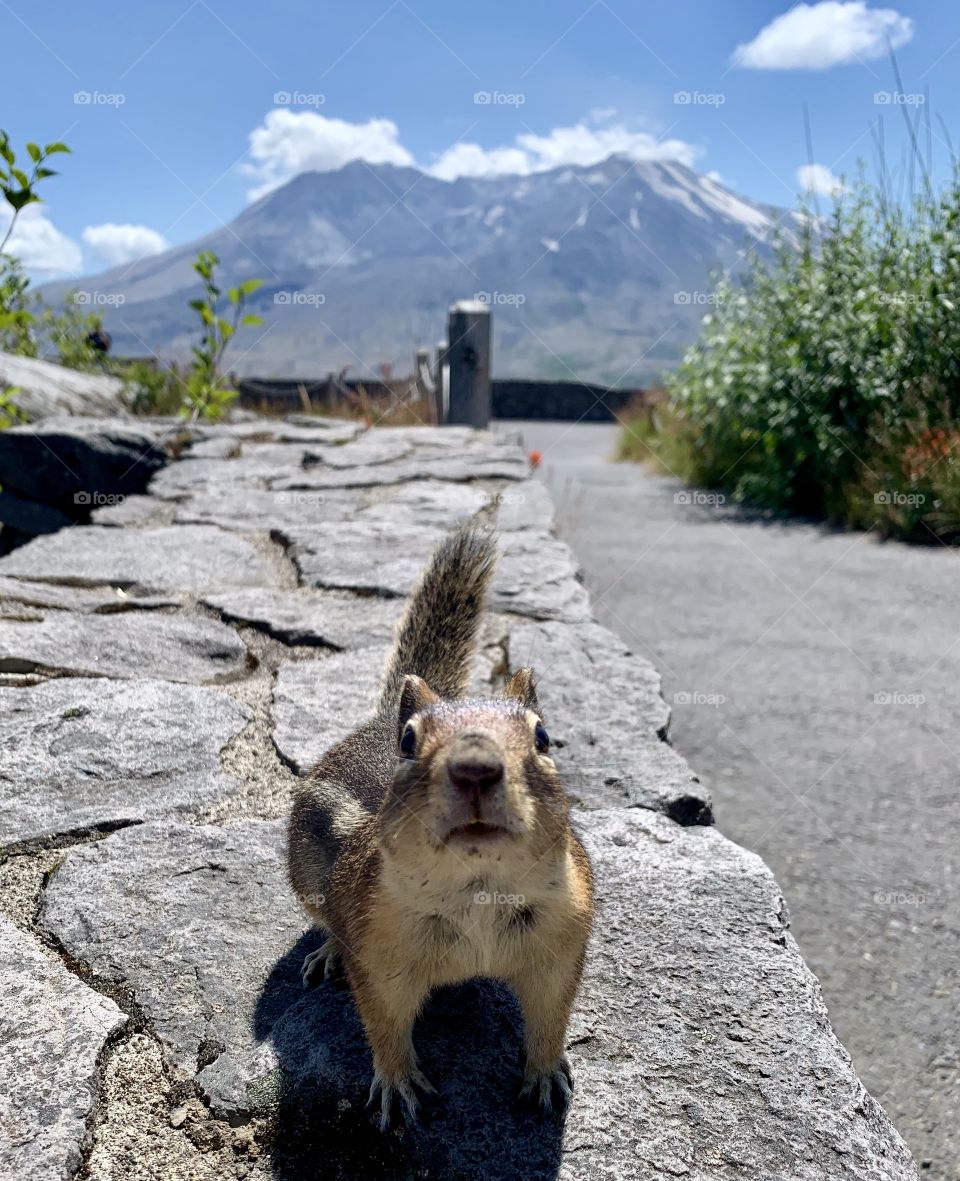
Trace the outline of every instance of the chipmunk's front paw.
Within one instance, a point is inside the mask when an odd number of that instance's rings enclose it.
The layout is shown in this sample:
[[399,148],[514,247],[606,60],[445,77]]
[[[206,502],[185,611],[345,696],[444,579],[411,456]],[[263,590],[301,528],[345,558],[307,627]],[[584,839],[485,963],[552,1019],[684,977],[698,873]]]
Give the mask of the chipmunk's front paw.
[[552,1065],[544,1068],[535,1068],[528,1064],[520,1094],[521,1099],[532,1101],[544,1112],[564,1112],[572,1097],[573,1081],[569,1063],[564,1055]]
[[321,980],[328,980],[335,974],[339,961],[339,954],[336,947],[336,941],[332,937],[327,939],[319,949],[309,954],[305,957],[301,971],[301,978],[304,988],[314,988]]
[[435,1089],[418,1068],[413,1067],[408,1074],[389,1079],[376,1069],[371,1086],[367,1107],[376,1110],[379,1101],[380,1114],[379,1121],[381,1131],[386,1131],[396,1120],[396,1114],[401,1102],[407,1120],[411,1123],[417,1123],[419,1100],[415,1087],[425,1094],[435,1093]]

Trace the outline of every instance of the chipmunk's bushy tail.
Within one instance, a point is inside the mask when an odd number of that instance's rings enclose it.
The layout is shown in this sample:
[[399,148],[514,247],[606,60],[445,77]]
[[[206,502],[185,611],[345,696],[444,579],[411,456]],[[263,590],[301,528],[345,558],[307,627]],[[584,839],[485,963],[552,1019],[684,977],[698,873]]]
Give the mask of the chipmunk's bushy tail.
[[469,681],[470,665],[485,607],[486,593],[496,560],[496,545],[492,533],[470,527],[462,527],[442,541],[435,552],[411,598],[400,626],[395,646],[385,673],[381,694],[381,710],[396,706],[405,674],[413,674],[423,678],[436,693],[445,698],[455,698],[463,694]]

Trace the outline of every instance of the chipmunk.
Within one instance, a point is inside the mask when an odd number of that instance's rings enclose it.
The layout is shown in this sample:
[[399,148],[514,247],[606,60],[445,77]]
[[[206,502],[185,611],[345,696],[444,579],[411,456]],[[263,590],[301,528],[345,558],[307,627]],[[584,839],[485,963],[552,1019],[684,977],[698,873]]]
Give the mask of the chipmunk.
[[564,1052],[566,1029],[583,966],[593,913],[592,876],[586,853],[569,825],[567,796],[553,761],[531,668],[519,669],[496,698],[463,699],[497,550],[490,534],[464,527],[441,542],[411,598],[386,670],[377,714],[325,754],[296,798],[289,829],[289,872],[293,888],[310,916],[329,935],[321,948],[306,957],[301,975],[308,988],[342,963],[372,1051],[374,1068],[369,1105],[380,1103],[380,1126],[386,1130],[401,1099],[410,1120],[417,1119],[418,1093],[434,1090],[420,1070],[412,1039],[414,1021],[433,988],[477,977],[501,978],[514,990],[523,1010],[526,1066],[520,1094],[548,1109],[567,1106],[573,1082]]

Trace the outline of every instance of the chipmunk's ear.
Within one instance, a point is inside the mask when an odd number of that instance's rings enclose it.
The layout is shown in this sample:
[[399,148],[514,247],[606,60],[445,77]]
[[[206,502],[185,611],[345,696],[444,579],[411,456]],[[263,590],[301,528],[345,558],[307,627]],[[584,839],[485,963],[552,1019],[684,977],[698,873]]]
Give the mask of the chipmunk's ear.
[[422,678],[414,675],[405,675],[400,695],[398,725],[399,733],[402,734],[404,728],[411,717],[425,708],[440,701],[439,697]]
[[525,667],[518,670],[505,685],[502,691],[502,696],[509,699],[516,699],[528,709],[538,713],[540,709],[535,684],[535,675],[533,669],[529,667]]

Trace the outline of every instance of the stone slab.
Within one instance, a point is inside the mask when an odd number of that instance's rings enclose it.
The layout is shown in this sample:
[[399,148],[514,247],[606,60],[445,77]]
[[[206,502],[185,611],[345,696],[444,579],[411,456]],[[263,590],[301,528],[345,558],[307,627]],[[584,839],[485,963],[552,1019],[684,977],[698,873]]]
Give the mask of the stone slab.
[[26,688],[0,688],[0,748],[6,752],[0,783],[0,847],[125,824],[191,810],[223,800],[237,788],[236,782],[220,770],[220,751],[248,723],[250,711],[220,691],[160,681],[114,682],[102,679],[66,678]]
[[570,793],[580,805],[593,808],[639,806],[668,812],[681,823],[711,823],[710,794],[698,783],[686,763],[665,740],[671,714],[660,693],[660,676],[646,660],[631,653],[618,637],[596,623],[531,622],[514,620],[510,625],[507,642],[511,671],[529,665],[536,670],[539,696],[558,765]]
[[533,617],[537,619],[585,622],[591,619],[589,596],[581,580],[579,565],[569,547],[550,533],[523,530],[503,534],[500,539],[500,554],[493,580],[491,602],[495,609]]
[[112,616],[59,611],[49,613],[40,621],[0,620],[0,673],[42,673],[73,676],[97,676],[124,679],[156,678],[194,684],[212,684],[237,678],[246,670],[247,651],[234,630],[213,620],[152,613],[128,612]]
[[343,521],[361,506],[357,491],[331,490],[273,491],[264,489],[236,488],[226,494],[221,490],[201,491],[176,506],[175,519],[177,523],[215,525],[221,528],[243,532],[270,532],[288,527],[309,528],[318,523]]
[[441,530],[410,526],[400,528],[382,519],[318,525],[312,528],[290,527],[277,531],[288,546],[302,582],[308,586],[357,591],[395,597],[406,595],[421,575],[424,565],[443,535]]
[[253,589],[204,595],[203,602],[229,620],[255,626],[287,644],[350,649],[390,643],[404,608],[402,601],[365,597],[339,597],[305,588],[297,591],[284,591]]
[[94,587],[63,586],[53,583],[40,583],[16,578],[0,577],[0,603],[23,604],[34,607],[68,609],[73,611],[109,613],[137,608],[142,609],[175,606],[180,601],[177,595],[144,595],[129,593],[121,588],[108,586]]
[[89,1137],[88,1123],[94,1108],[99,1058],[109,1038],[123,1028],[127,1019],[118,1006],[83,983],[40,943],[0,915],[0,1159],[0,1177],[36,1181],[64,1181],[77,1175]]
[[295,978],[304,954],[319,944],[308,932],[285,883],[283,822],[245,822],[226,827],[150,824],[70,852],[46,891],[41,922],[76,957],[102,976],[131,988],[177,1071],[196,1078],[215,1113],[236,1120],[268,1110],[276,1116],[280,1176],[301,1176],[321,1158],[334,1175],[396,1179],[416,1176],[581,1181],[681,1176],[692,1181],[915,1181],[916,1172],[901,1140],[857,1079],[828,1022],[820,991],[789,934],[783,899],[763,863],[710,828],[681,828],[665,817],[638,809],[586,813],[578,820],[597,875],[599,913],[567,1045],[577,1087],[566,1125],[530,1115],[514,1098],[520,1082],[520,1019],[510,994],[487,981],[441,992],[431,1000],[414,1033],[422,1068],[439,1091],[417,1128],[398,1137],[380,1136],[363,1110],[371,1065],[351,999],[342,982],[328,981],[305,994]]
[[17,389],[16,404],[32,422],[57,415],[112,416],[124,413],[122,398],[123,383],[120,379],[107,375],[85,373],[37,358],[0,353],[0,383]]
[[330,747],[343,738],[375,712],[380,681],[389,653],[389,645],[334,654],[320,661],[287,662],[279,667],[273,691],[271,710],[274,743],[283,760],[298,774],[306,774]]
[[270,586],[276,581],[272,572],[248,541],[212,526],[185,525],[137,529],[119,529],[102,526],[76,527],[32,541],[0,559],[0,576],[78,586],[113,586],[164,591],[198,591],[244,586]]

